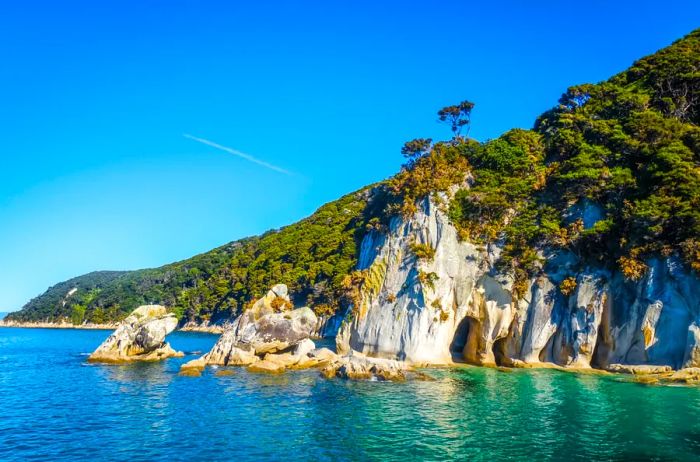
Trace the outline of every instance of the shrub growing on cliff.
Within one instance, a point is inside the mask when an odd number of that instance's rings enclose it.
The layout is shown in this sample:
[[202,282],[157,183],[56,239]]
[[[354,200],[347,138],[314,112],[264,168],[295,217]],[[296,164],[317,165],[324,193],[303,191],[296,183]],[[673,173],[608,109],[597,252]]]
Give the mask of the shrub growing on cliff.
[[313,311],[317,316],[326,317],[332,316],[336,312],[335,308],[330,305],[326,304],[320,304],[313,307]]
[[621,271],[625,278],[635,281],[640,279],[644,274],[646,270],[646,265],[642,262],[634,258],[622,256],[618,259],[618,263]]
[[293,309],[293,305],[290,301],[278,296],[272,300],[270,305],[273,310],[277,312],[289,311],[289,310]]
[[412,243],[409,247],[412,253],[420,260],[428,262],[432,261],[435,255],[435,249],[430,244],[426,243]]
[[429,272],[419,271],[417,277],[421,284],[425,287],[429,288],[433,291],[435,288],[435,283],[440,277],[434,272]]
[[416,201],[427,196],[447,191],[453,186],[463,183],[468,172],[468,163],[464,154],[465,146],[476,143],[472,139],[457,144],[437,143],[429,153],[408,164],[396,175],[387,182],[389,194],[387,208],[384,212],[389,215],[399,213],[405,216],[409,216],[416,212]]
[[573,293],[577,286],[576,278],[572,277],[567,277],[569,278],[564,279],[559,286],[560,291],[564,296],[568,296]]

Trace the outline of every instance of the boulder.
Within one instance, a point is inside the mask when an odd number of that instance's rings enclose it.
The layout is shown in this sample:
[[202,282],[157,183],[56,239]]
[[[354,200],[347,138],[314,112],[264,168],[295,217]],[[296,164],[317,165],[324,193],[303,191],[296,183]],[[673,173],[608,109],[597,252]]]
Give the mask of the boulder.
[[358,380],[402,381],[406,379],[405,373],[407,369],[404,363],[394,360],[367,357],[352,352],[346,356],[338,357],[329,364],[322,370],[322,374],[328,378],[336,377],[340,378]]
[[266,363],[250,370],[258,371],[264,369],[269,372],[273,363],[286,367],[308,360],[307,353],[316,347],[309,338],[317,323],[316,315],[307,307],[292,309],[286,285],[280,284],[271,288],[266,295],[258,300],[238,317],[223,333],[210,352],[198,359],[189,362],[182,367],[202,368],[208,365],[253,365],[261,361],[261,357],[265,356]]
[[315,344],[312,340],[307,338],[303,340],[296,345],[293,350],[293,355],[299,358],[306,356],[311,352],[315,350]]
[[312,350],[310,353],[309,351],[309,356],[316,359],[320,361],[330,361],[336,359],[337,357],[336,353],[327,348],[320,348]]
[[165,337],[177,327],[178,321],[174,314],[168,312],[164,306],[156,305],[146,305],[136,308],[95,351],[87,359],[92,362],[110,362],[114,363],[136,361],[151,361],[164,359],[170,357],[182,357],[183,353],[175,351],[165,341]]
[[310,337],[317,320],[311,308],[305,307],[290,311],[266,314],[256,319],[255,313],[245,313],[239,318],[240,322],[234,325],[235,333],[234,340],[237,345],[249,345],[257,354],[272,353],[284,350]]
[[284,368],[290,367],[298,363],[301,358],[291,353],[273,354],[269,353],[264,356],[263,361],[267,361],[272,362],[281,366]]
[[667,380],[671,382],[676,382],[695,385],[700,384],[700,367],[692,367],[690,368],[685,368],[674,372]]
[[612,364],[605,369],[609,372],[623,373],[637,375],[664,374],[673,372],[673,370],[670,366],[660,365],[634,365]]
[[269,360],[265,359],[252,364],[246,369],[251,372],[274,373],[280,373],[285,370],[285,366],[276,362]]

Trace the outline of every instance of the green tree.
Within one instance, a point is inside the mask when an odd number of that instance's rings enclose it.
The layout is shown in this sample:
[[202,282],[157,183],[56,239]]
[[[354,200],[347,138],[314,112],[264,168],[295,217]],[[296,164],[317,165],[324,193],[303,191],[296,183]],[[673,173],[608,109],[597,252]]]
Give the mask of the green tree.
[[73,325],[78,325],[82,324],[85,316],[86,309],[85,305],[75,304],[72,307],[71,317],[71,321]]
[[438,120],[449,125],[455,138],[460,138],[462,129],[467,126],[467,134],[468,134],[471,117],[471,113],[474,106],[472,102],[465,100],[458,104],[444,107],[438,111]]
[[430,151],[432,143],[432,139],[428,138],[416,138],[416,139],[406,142],[402,148],[401,153],[410,161],[415,161],[416,159],[425,155]]

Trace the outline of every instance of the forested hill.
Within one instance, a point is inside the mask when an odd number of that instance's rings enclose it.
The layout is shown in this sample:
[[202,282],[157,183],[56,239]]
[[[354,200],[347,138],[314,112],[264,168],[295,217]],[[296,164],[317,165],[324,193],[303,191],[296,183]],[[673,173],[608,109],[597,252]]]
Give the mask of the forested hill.
[[[474,104],[468,101],[441,109],[437,116],[453,130],[453,138],[441,142],[420,138],[409,142],[401,149],[408,161],[399,173],[382,184],[346,196],[324,206],[308,218],[280,230],[237,241],[193,258],[159,268],[122,273],[108,272],[92,273],[58,284],[8,317],[20,321],[71,319],[76,323],[117,320],[139,304],[150,302],[169,305],[185,320],[224,319],[239,311],[274,283],[287,283],[298,303],[308,303],[320,312],[329,313],[344,305],[364,276],[354,271],[359,245],[368,229],[385,230],[389,216],[412,213],[419,198],[440,191],[454,191],[454,185],[462,186],[445,206],[462,239],[478,243],[501,242],[504,249],[499,265],[519,282],[543,269],[542,248],[561,250],[577,255],[581,265],[597,265],[620,269],[627,278],[638,279],[645,273],[648,257],[678,255],[690,270],[700,271],[700,48],[700,31],[695,31],[670,46],[633,64],[630,68],[602,83],[577,85],[568,89],[555,107],[535,120],[533,130],[514,129],[495,140],[479,143],[460,134],[469,125]],[[596,215],[591,226],[577,209]],[[429,255],[430,249],[416,248],[416,253]]]
[[371,192],[369,188],[345,196],[318,209],[313,215],[292,225],[257,236],[233,242],[183,261],[157,268],[125,272],[94,272],[57,284],[25,305],[21,311],[9,315],[8,319],[19,321],[36,321],[70,319],[76,324],[84,322],[102,323],[122,318],[137,306],[147,303],[160,303],[172,308],[182,319],[197,321],[209,320],[216,321],[228,317],[244,308],[246,303],[260,296],[276,283],[288,284],[297,304],[310,304],[320,313],[334,312],[341,301],[341,284],[344,276],[352,270],[356,263],[357,244],[364,231],[366,215],[370,210],[367,205]]

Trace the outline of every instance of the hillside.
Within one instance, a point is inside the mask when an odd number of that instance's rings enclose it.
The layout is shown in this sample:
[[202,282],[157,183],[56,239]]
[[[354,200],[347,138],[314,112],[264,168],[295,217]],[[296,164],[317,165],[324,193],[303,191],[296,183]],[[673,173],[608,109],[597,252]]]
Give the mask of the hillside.
[[[691,271],[700,268],[700,31],[695,31],[669,47],[634,63],[630,68],[602,83],[577,85],[568,89],[555,107],[538,118],[532,130],[513,129],[495,140],[479,143],[459,134],[470,122],[471,102],[442,109],[438,116],[454,130],[454,138],[440,142],[417,138],[402,149],[409,161],[398,174],[381,185],[345,196],[324,206],[308,218],[280,230],[237,241],[193,258],[159,268],[121,273],[108,272],[92,273],[56,285],[8,317],[19,321],[71,319],[76,323],[116,320],[141,303],[154,302],[172,306],[184,321],[222,320],[238,312],[275,282],[288,284],[297,304],[308,303],[321,313],[331,313],[352,302],[366,275],[354,271],[358,261],[359,245],[368,230],[386,231],[390,216],[413,214],[418,200],[441,191],[453,193],[444,206],[461,239],[483,245],[502,243],[501,269],[514,276],[517,288],[548,264],[541,249],[563,249],[577,256],[582,267],[591,263],[620,269],[627,279],[637,280],[645,274],[649,257],[678,255]],[[431,249],[416,247],[415,253],[429,256]],[[79,289],[66,298],[71,288]]]
[[[25,305],[21,311],[11,314],[7,319],[23,322],[28,321],[70,319],[77,324],[84,322],[102,323],[120,319],[136,307],[145,303],[161,303],[173,308],[181,319],[197,322],[227,318],[242,309],[246,303],[262,295],[271,285],[282,282],[288,285],[293,292],[295,303],[310,303],[320,313],[335,311],[340,303],[342,278],[356,265],[356,246],[363,233],[368,213],[372,210],[367,206],[371,190],[364,189],[323,206],[309,217],[295,224],[257,236],[233,242],[183,261],[157,268],[126,272],[95,272],[59,283]],[[79,289],[69,295],[73,288]]]

